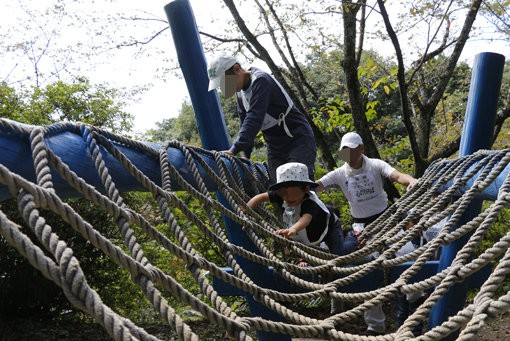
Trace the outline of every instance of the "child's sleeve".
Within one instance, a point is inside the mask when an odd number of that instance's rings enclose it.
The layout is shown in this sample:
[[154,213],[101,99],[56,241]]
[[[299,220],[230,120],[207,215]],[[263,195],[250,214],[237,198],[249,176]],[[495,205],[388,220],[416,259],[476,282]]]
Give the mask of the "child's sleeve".
[[391,175],[396,169],[390,165],[386,162],[382,160],[378,159],[373,159],[374,163],[374,164],[382,175],[387,178],[389,179]]
[[309,214],[312,218],[309,224],[306,229],[306,232],[309,240],[312,242],[319,240],[325,230],[328,226],[328,214],[322,209],[312,200],[304,200],[301,206],[301,217],[305,214]]
[[326,214],[314,201],[309,199],[306,199],[302,202],[301,207],[301,216],[306,213],[310,214],[313,218],[320,216],[322,212],[323,213]]

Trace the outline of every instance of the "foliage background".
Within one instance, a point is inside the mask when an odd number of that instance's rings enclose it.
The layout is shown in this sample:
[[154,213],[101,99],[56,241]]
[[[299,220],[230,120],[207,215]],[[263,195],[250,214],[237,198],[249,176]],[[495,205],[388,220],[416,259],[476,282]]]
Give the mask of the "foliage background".
[[[361,116],[365,118],[362,128],[373,141],[373,152],[403,172],[416,173],[416,155],[426,164],[439,157],[455,157],[457,149],[452,148],[447,155],[442,149],[460,138],[472,70],[467,63],[460,61],[454,64],[449,80],[426,121],[431,130],[425,137],[426,153],[417,153],[412,147],[413,137],[402,106],[404,99],[409,98],[416,108],[440,85],[448,68],[456,35],[438,34],[437,41],[425,40],[426,45],[419,45],[423,24],[436,29],[433,19],[440,21],[448,18],[458,31],[464,17],[444,10],[445,3],[418,1],[399,18],[391,17],[398,32],[410,31],[411,35],[402,46],[415,48],[404,53],[404,63],[400,66],[393,54],[379,49],[360,49],[364,52],[353,56],[345,48],[351,41],[345,39],[348,26],[341,30],[326,30],[320,22],[335,18],[340,22],[346,21],[345,1],[324,1],[308,2],[309,7],[286,1],[250,2],[256,9],[249,10],[231,1],[222,1],[222,10],[232,13],[237,9],[250,26],[243,29],[233,15],[213,32],[202,32],[206,55],[223,50],[235,52],[249,62],[263,61],[269,65],[272,72],[284,82],[317,130],[324,143],[317,165],[317,177],[342,164],[334,157],[341,137],[346,131],[359,130],[360,122],[355,113],[356,98],[349,91],[359,90]],[[133,113],[126,111],[126,103],[137,97],[146,85],[129,90],[94,82],[82,75],[83,68],[70,68],[69,51],[79,51],[81,58],[87,58],[101,50],[135,47],[139,53],[146,53],[148,44],[159,36],[159,28],[169,29],[165,20],[144,20],[159,23],[158,29],[147,30],[145,39],[122,34],[119,40],[108,30],[109,26],[118,27],[113,17],[98,25],[94,24],[94,17],[80,18],[75,11],[71,13],[68,1],[56,1],[46,13],[27,8],[26,12],[34,18],[42,16],[48,24],[71,18],[90,28],[92,41],[87,47],[79,44],[62,48],[51,45],[63,28],[47,30],[45,25],[36,25],[37,39],[28,38],[24,41],[2,40],[4,51],[15,51],[30,60],[23,86],[6,76],[0,84],[0,116],[28,124],[45,125],[60,121],[85,122],[122,134],[161,143],[175,139],[187,144],[201,146],[191,104],[187,101],[182,102],[179,116],[163,120],[140,137],[133,132]],[[28,320],[63,319],[74,313],[60,289],[36,271],[0,236],[0,323],[19,318]],[[69,243],[78,257],[87,277],[107,304],[123,315],[137,322],[154,322],[156,315],[125,273],[49,212],[44,212],[46,218]],[[148,240],[134,227],[142,240],[145,254],[155,264],[182,282],[190,290],[200,296],[198,287],[182,263]],[[106,236],[122,246],[116,228],[105,213],[82,199],[71,199],[67,202]],[[495,150],[509,146],[510,126],[508,122],[510,80],[508,62],[505,67],[498,111],[502,122],[496,129]],[[126,204],[142,213],[164,233],[168,234],[168,228],[157,214],[152,198],[145,193],[130,193],[125,195]],[[195,242],[201,254],[221,265],[222,261],[217,251],[176,208],[173,212],[180,224]],[[491,20],[503,39],[508,40],[506,4],[488,0],[479,11]],[[234,101],[220,98],[229,134],[233,139],[239,128]],[[338,191],[321,194],[323,201],[339,205],[344,226],[348,228],[351,219],[345,199]],[[493,227],[482,245],[482,249],[508,232],[508,217],[506,213]],[[366,32],[368,39],[383,42],[390,39],[381,24]],[[184,193],[178,193],[179,197],[200,216],[205,216],[197,202]],[[0,208],[11,216],[17,216],[16,202],[0,202]],[[266,158],[263,141],[259,138],[253,160],[262,161]],[[459,1],[450,3],[462,15],[473,2]],[[174,298],[166,297],[180,312],[190,309]],[[366,10],[375,15],[379,8],[375,2],[355,10]],[[233,305],[243,314],[244,300],[233,298]],[[16,29],[33,33],[23,25],[1,33],[6,38]],[[274,32],[290,35],[293,44],[286,44],[284,35],[271,37]],[[272,37],[277,47],[288,47],[273,53],[270,47]],[[348,57],[354,57],[355,67],[345,67]],[[410,91],[404,98],[399,91],[405,84]],[[124,20],[138,21],[145,18],[127,15]],[[399,67],[407,71],[403,80],[398,78]],[[440,41],[444,36],[450,43],[442,49]],[[356,87],[348,86],[352,77],[357,79]],[[22,229],[27,230],[18,215],[17,221]],[[361,29],[358,25],[355,38],[360,38]],[[411,116],[411,128],[418,118]],[[475,30],[469,33],[474,37],[480,32]],[[87,319],[77,312],[77,319]],[[405,190],[397,187],[397,195]],[[54,67],[44,69],[48,63]],[[169,74],[173,69],[164,69]]]

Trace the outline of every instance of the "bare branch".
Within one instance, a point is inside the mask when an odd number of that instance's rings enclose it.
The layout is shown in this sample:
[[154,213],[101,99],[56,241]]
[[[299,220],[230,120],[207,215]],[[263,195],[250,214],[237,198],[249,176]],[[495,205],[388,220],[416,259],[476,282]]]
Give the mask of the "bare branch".
[[[453,141],[444,146],[437,152],[429,157],[429,162],[439,159],[443,158],[447,158],[453,156],[459,149],[461,138],[460,136]],[[493,141],[494,142],[497,138],[501,130],[502,126],[507,119],[510,118],[510,105],[499,111],[496,117]]]
[[445,71],[440,79],[440,81],[435,88],[433,93],[426,105],[431,108],[434,108],[441,99],[447,85],[451,78],[467,40],[480,7],[482,0],[473,0],[469,6],[469,10],[465,18],[464,24],[456,42],[453,52],[448,59],[448,63]]
[[435,39],[439,33],[440,28],[444,25],[441,24],[445,21],[447,21],[447,28],[443,37],[442,45],[435,52],[440,53],[437,51],[443,51],[447,43],[447,40],[449,36],[449,29],[450,23],[448,19],[448,12],[452,5],[453,1],[454,0],[450,1],[444,14],[441,18],[440,22],[437,26],[436,30],[432,36],[432,37],[427,40],[428,41],[424,52],[420,61],[416,63],[414,70],[408,79],[408,83],[412,82],[417,71],[426,61],[432,59],[436,53],[429,56],[428,51],[432,43]]
[[136,21],[142,21],[146,22],[153,21],[160,23],[165,23],[163,24],[168,25],[168,21],[160,18],[155,18],[137,17],[120,17],[121,20]]
[[[291,73],[291,77],[295,84],[303,84],[310,92],[315,99],[318,99],[318,94],[313,88],[307,81],[297,61],[296,61],[294,52],[289,40],[287,32],[283,24],[275,11],[273,6],[270,1],[267,0],[265,1],[268,6],[273,17],[276,21],[281,30],[287,49],[292,60],[292,65],[288,60],[283,52],[279,47],[279,45],[272,31],[270,31],[273,41],[274,45],[279,52],[284,62]],[[306,99],[306,95],[302,87],[297,87],[301,97],[304,101],[309,108],[309,106]],[[268,27],[270,27],[270,24],[266,16],[266,22]],[[296,71],[294,72],[297,73],[297,77],[296,77],[292,71]],[[262,8],[257,0],[256,2]]]
[[121,43],[116,46],[116,48],[127,47],[137,46],[142,45],[146,45],[148,44],[160,35],[165,31],[169,29],[169,26],[167,26],[145,40],[143,41],[135,40],[129,43]]
[[233,38],[221,38],[215,35],[210,34],[206,32],[200,31],[199,30],[199,34],[220,42],[224,43],[235,42],[242,43],[246,43],[246,41],[245,39]]

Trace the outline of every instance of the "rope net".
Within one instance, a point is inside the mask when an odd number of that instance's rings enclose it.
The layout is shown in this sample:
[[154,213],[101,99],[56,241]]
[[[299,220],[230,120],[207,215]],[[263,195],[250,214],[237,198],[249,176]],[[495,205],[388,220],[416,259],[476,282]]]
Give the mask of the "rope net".
[[[509,232],[478,255],[474,250],[510,202],[509,176],[500,184],[496,200],[473,219],[464,223],[460,220],[471,201],[495,182],[510,162],[510,150],[483,151],[453,160],[441,160],[432,164],[417,184],[363,231],[361,237],[369,241],[362,247],[348,255],[336,257],[323,249],[304,245],[273,234],[282,225],[267,206],[252,210],[245,205],[250,195],[263,191],[267,175],[261,176],[254,165],[238,159],[173,142],[159,149],[83,124],[59,124],[46,127],[22,126],[0,119],[0,130],[29,137],[36,183],[28,181],[0,164],[0,182],[17,201],[25,226],[20,226],[0,210],[0,234],[35,268],[60,287],[72,305],[94,318],[116,340],[155,340],[159,339],[106,305],[88,282],[79,260],[63,239],[46,221],[39,211],[47,210],[57,214],[66,224],[130,274],[133,281],[145,295],[161,318],[182,340],[196,340],[200,338],[169,303],[164,294],[171,294],[224,330],[234,339],[251,340],[250,332],[259,331],[286,334],[294,337],[323,338],[335,340],[401,340],[413,338],[412,330],[415,326],[428,320],[432,308],[447,291],[490,264],[494,265],[492,272],[481,286],[473,301],[443,323],[417,336],[418,340],[438,340],[458,331],[460,340],[472,339],[487,320],[510,308],[510,292],[496,294],[509,273]],[[431,293],[398,329],[379,336],[358,335],[348,328],[349,322],[359,319],[371,307],[395,300],[398,296],[425,291]],[[127,207],[104,159],[105,152],[114,157],[145,191],[151,193],[171,236],[161,232],[142,215]],[[106,211],[118,228],[116,232],[125,245],[119,245],[104,236],[78,214],[55,191],[53,181],[56,174],[81,196]],[[88,154],[80,157],[92,159],[103,187],[89,185],[54,152],[48,142],[48,137],[69,133],[81,136]],[[245,292],[261,304],[282,316],[285,322],[272,321],[261,317],[245,317],[237,315],[233,308],[215,289],[210,280],[210,275]],[[146,242],[155,243],[184,262],[201,290],[201,299],[173,277],[156,266],[144,252]],[[199,252],[172,212],[176,207],[220,253],[231,272],[227,272]],[[468,239],[449,267],[422,280],[411,280],[442,247],[463,237]],[[240,259],[269,267],[298,291],[289,292],[260,286],[258,280],[247,275],[239,264]],[[395,282],[387,279],[378,289],[362,292],[342,292],[343,288],[378,270],[387,273],[392,267],[412,261]],[[352,308],[322,319],[307,315],[291,303],[332,298],[351,303]],[[120,147],[136,148],[160,164],[161,184],[154,182],[133,165]],[[408,242],[440,221],[447,221],[434,239],[407,254],[395,258],[395,253]],[[257,248],[256,253],[229,242],[222,215],[240,226]],[[194,182],[193,186],[181,176],[182,170],[169,163],[168,148],[180,149]],[[176,195],[175,188],[187,192],[198,200],[206,217],[200,218]],[[217,194],[210,192],[199,169],[204,169],[217,188]],[[402,229],[414,215],[421,217],[411,229]],[[310,266],[300,267],[288,259],[303,258]],[[211,167],[202,159],[205,155],[216,161],[216,167]],[[472,186],[461,192],[470,179],[479,174]],[[134,225],[143,232],[143,237],[134,235]],[[366,262],[367,256],[378,251],[378,257]],[[36,242],[28,236],[28,230],[38,238]]]

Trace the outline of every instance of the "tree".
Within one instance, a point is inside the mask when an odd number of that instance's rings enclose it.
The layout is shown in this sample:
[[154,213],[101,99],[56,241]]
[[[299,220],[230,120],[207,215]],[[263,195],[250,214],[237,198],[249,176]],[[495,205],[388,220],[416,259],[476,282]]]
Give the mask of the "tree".
[[[85,122],[117,132],[128,131],[131,126],[132,116],[122,111],[122,103],[117,100],[115,90],[102,86],[93,86],[86,78],[78,78],[72,85],[59,81],[42,88],[34,88],[32,92],[18,92],[4,83],[0,84],[0,116],[33,125],[45,125],[60,121]],[[52,282],[46,279],[12,248],[8,246],[6,240],[0,236],[0,302],[0,320],[4,320],[32,316],[49,316],[58,315],[71,308],[69,303],[60,289]],[[46,220],[73,250],[80,260],[81,265],[102,289],[112,284],[121,285],[130,282],[119,280],[123,276],[117,266],[88,242],[76,234],[67,224],[50,212],[40,212]],[[67,201],[86,219],[106,236],[115,236],[113,223],[106,213],[83,199],[76,199]],[[0,203],[1,210],[17,223],[32,240],[37,244],[36,238],[24,223],[18,212],[15,199]]]
[[[201,141],[192,106],[188,101],[184,101],[181,105],[181,109],[178,116],[179,117],[166,119],[156,123],[156,128],[150,129],[147,133],[152,141],[160,144],[172,140],[176,140],[185,144],[201,147]],[[223,104],[226,126],[231,138],[233,138],[239,129],[239,122],[236,113],[236,106],[234,98],[224,99],[223,96],[220,100]]]
[[[366,142],[368,154],[377,157],[381,148],[376,122],[370,120],[370,116],[384,110],[385,95],[397,92],[400,97],[400,114],[407,133],[397,143],[409,143],[418,176],[435,159],[451,155],[457,150],[458,140],[449,140],[442,149],[430,148],[436,111],[443,106],[444,95],[467,41],[477,34],[477,39],[495,39],[493,32],[477,32],[475,25],[478,12],[484,13],[501,33],[505,34],[507,4],[496,0],[483,3],[479,0],[470,2],[454,1],[442,2],[420,1],[397,7],[382,1],[337,1],[325,0],[309,2],[255,0],[239,2],[223,0],[224,8],[233,19],[209,32],[202,31],[206,53],[227,49],[245,55],[248,60],[258,59],[264,61],[274,75],[288,91],[296,105],[305,113],[312,124],[323,163],[329,169],[336,167],[335,159],[331,154],[331,137],[317,125],[315,114],[321,111],[321,106],[336,102],[343,106],[345,111],[342,115],[351,115],[354,128],[360,132]],[[79,12],[70,4],[57,1],[48,13],[60,20],[75,19],[80,21],[85,30],[102,30],[92,42],[69,44],[67,50],[80,51],[88,56],[112,50],[113,46],[144,48],[169,27],[163,21],[150,17],[111,15],[106,18],[79,17]],[[30,60],[37,84],[53,77],[59,78],[73,70],[68,65],[79,65],[76,59],[66,59],[66,48],[56,49],[52,42],[63,37],[64,30],[43,20],[43,14],[25,6],[28,17],[33,18],[39,34],[20,44],[13,44],[7,39],[10,34],[5,35],[4,45],[7,51],[17,51]],[[326,96],[326,90],[315,85],[305,68],[334,50],[342,50],[339,62],[345,70],[345,85],[336,96]],[[112,37],[107,28],[115,26],[125,18],[132,23],[161,24],[141,33],[144,38],[120,36],[112,45],[107,39]],[[386,53],[391,46],[395,51],[391,57],[396,66],[386,70],[383,65],[370,65],[370,59],[364,57],[372,48]],[[387,72],[376,79],[361,79],[366,71],[372,72],[372,67]],[[51,73],[41,68],[46,60],[54,60],[55,55],[61,57]],[[506,119],[508,110],[501,110],[498,120],[498,126]]]
[[170,118],[156,123],[156,128],[148,131],[147,133],[154,142],[161,144],[173,140],[177,140],[185,144],[197,146],[200,146],[200,138],[197,126],[194,117],[193,107],[187,102],[183,102],[181,108],[179,116],[176,118]]
[[[161,61],[170,53],[162,50],[170,44],[152,45],[150,49],[145,49],[147,42],[134,40],[131,32],[154,35],[153,28],[168,30],[166,20],[153,17],[140,19],[137,11],[119,1],[110,1],[91,4],[87,1],[52,0],[41,2],[29,0],[15,2],[3,3],[0,7],[4,11],[0,44],[3,52],[0,58],[0,81],[13,88],[19,93],[36,88],[44,89],[48,85],[61,81],[67,84],[75,83],[78,76],[83,76],[94,84],[100,84],[111,89],[115,88],[115,96],[127,104],[140,103],[141,94],[149,88],[157,77],[168,77],[169,68],[161,65]],[[155,74],[149,78],[140,78],[140,75]],[[164,18],[164,12],[162,6],[158,12]],[[144,16],[149,16],[147,11]]]
[[27,106],[23,99],[23,94],[18,94],[14,88],[10,87],[3,81],[0,85],[0,116],[5,118],[20,122],[28,122],[26,121],[36,122],[33,124],[47,124],[50,122],[44,118],[40,119],[28,117],[27,112]]
[[[331,150],[336,150],[343,134],[356,129],[351,110],[348,90],[346,86],[346,76],[342,67],[343,55],[342,49],[338,49],[325,53],[320,52],[316,55],[309,56],[309,62],[303,68],[305,74],[314,88],[321,89],[321,96],[318,102],[310,100],[312,108],[310,112],[317,127],[323,131]],[[396,92],[386,90],[386,70],[391,70],[395,68],[395,64],[371,51],[367,51],[362,57],[363,61],[358,72],[360,76],[360,91],[367,94],[368,99],[364,113],[379,148],[385,148],[406,132],[398,113],[399,109],[399,101]],[[372,87],[378,83],[383,83],[383,86]]]
[[130,131],[132,124],[133,116],[122,110],[124,103],[119,98],[118,91],[103,85],[92,85],[89,80],[83,77],[77,77],[71,84],[60,81],[50,84],[43,88],[35,87],[31,91],[18,92],[13,88],[8,86],[4,83],[0,84],[0,113],[2,117],[25,123],[37,125],[45,125],[62,121],[88,123],[95,126],[106,128],[118,133]]
[[[509,6],[508,1],[494,0],[489,1],[485,1],[483,6],[481,10],[483,15],[490,22],[491,22],[496,31],[502,33],[504,38],[510,36],[510,17]],[[496,40],[499,37],[495,36]]]
[[[466,2],[451,1],[447,2],[419,1],[409,5],[410,11],[397,13],[397,8],[388,9],[386,3],[380,0],[373,5],[364,0],[335,2],[325,1],[299,6],[282,1],[251,1],[259,16],[255,18],[241,15],[240,8],[231,0],[223,0],[239,30],[230,36],[226,30],[222,35],[207,34],[209,38],[216,39],[217,44],[205,50],[216,49],[229,43],[230,49],[263,60],[290,94],[296,104],[308,114],[313,109],[310,105],[311,101],[319,102],[323,89],[314,88],[303,69],[304,60],[299,58],[308,51],[319,51],[323,53],[336,46],[343,49],[342,65],[345,73],[348,96],[348,107],[351,112],[355,128],[364,138],[368,154],[375,157],[379,156],[378,147],[373,140],[373,130],[367,119],[367,113],[378,106],[368,105],[374,102],[374,89],[384,87],[386,92],[398,90],[400,98],[400,114],[405,125],[406,133],[415,160],[415,174],[419,177],[433,160],[452,155],[458,148],[459,139],[454,139],[432,154],[430,150],[430,142],[434,120],[439,104],[443,103],[445,92],[454,74],[464,47],[473,29],[475,20],[481,5],[481,0]],[[361,84],[358,73],[367,67],[362,64],[367,37],[377,37],[381,42],[390,41],[395,50],[394,57],[397,68],[388,71],[384,82],[376,81],[370,86]],[[316,138],[327,168],[335,167],[322,132],[317,132]],[[340,17],[343,23],[343,42],[339,42],[338,36],[327,30],[327,25],[334,21],[325,20]],[[412,43],[405,46],[412,48],[404,52],[398,36],[405,33]],[[391,23],[396,14],[400,15],[397,24]],[[508,116],[498,117],[498,125]],[[420,36],[422,32],[429,32],[429,36]],[[324,18],[324,24],[317,23]],[[314,125],[314,132],[320,130]],[[322,10],[317,10],[317,6],[322,6]]]
[[[416,165],[416,174],[421,175],[432,160],[442,156],[448,156],[452,154],[452,146],[458,148],[456,140],[443,148],[436,157],[429,158],[429,145],[432,120],[438,105],[452,76],[481,4],[481,0],[476,0],[468,5],[468,11],[462,28],[458,36],[452,36],[447,24],[453,19],[452,2],[443,3],[444,8],[440,5],[431,9],[426,7],[427,3],[419,4],[424,7],[418,7],[417,12],[426,18],[425,22],[432,28],[432,23],[439,19],[439,25],[430,40],[426,41],[425,50],[420,59],[412,63],[413,67],[407,74],[399,40],[390,21],[389,16],[383,1],[377,1],[387,31],[395,50],[398,67],[398,79],[402,108],[403,120],[407,128]],[[427,75],[424,71],[425,64],[445,52],[449,46],[454,46],[453,51],[449,57],[445,58],[445,63],[440,65],[441,76],[433,89],[427,82]],[[441,31],[443,31],[441,44],[432,50],[434,44]]]
[[72,84],[67,84],[62,81],[58,81],[43,88],[35,88],[31,97],[28,110],[48,118],[52,122],[64,121],[88,123],[95,126],[107,128],[117,132],[128,132],[131,128],[133,119],[132,114],[127,113],[122,110],[124,103],[119,100],[119,96],[117,90],[102,85],[92,86],[89,80],[83,77],[77,77]]
[[[386,39],[390,39],[394,48],[397,65],[397,78],[401,104],[401,113],[408,135],[415,163],[415,174],[420,177],[431,162],[439,158],[451,156],[458,148],[460,141],[460,133],[433,150],[430,145],[436,113],[441,113],[445,104],[451,97],[447,90],[452,89],[458,93],[460,88],[455,89],[455,81],[459,72],[458,62],[466,42],[473,27],[476,16],[481,5],[481,1],[473,1],[467,4],[457,3],[453,1],[433,4],[427,1],[415,3],[410,16],[399,22],[400,32],[395,31],[384,1],[378,0],[377,4],[387,33]],[[353,104],[353,116],[358,129],[366,140],[370,141],[371,135],[367,130],[367,124],[363,110],[366,102],[357,90],[359,88],[358,73],[362,42],[356,50],[356,36],[363,37],[366,18],[366,1],[355,2],[343,1],[343,11],[345,38],[344,43],[344,53],[345,57],[344,68],[347,78],[352,80],[348,85],[350,97]],[[410,62],[405,60],[398,34],[414,26],[423,28],[431,34],[423,41],[422,50],[418,59]],[[459,21],[463,18],[455,14],[465,6],[466,15],[456,34],[453,23]],[[360,32],[358,36],[356,26],[358,11],[360,11]],[[466,99],[468,88],[465,83],[461,88],[466,96],[456,100],[461,101]],[[376,151],[369,150],[370,154],[377,155]],[[503,119],[497,121],[497,126],[501,124]]]

